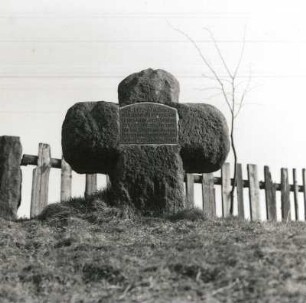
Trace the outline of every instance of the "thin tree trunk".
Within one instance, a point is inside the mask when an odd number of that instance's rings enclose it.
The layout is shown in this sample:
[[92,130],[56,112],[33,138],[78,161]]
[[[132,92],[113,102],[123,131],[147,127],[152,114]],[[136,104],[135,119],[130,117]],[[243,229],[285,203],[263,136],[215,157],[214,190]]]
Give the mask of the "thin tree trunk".
[[235,147],[234,136],[234,116],[232,116],[231,127],[231,136],[230,134],[231,140],[231,146],[233,151],[234,159],[234,172],[232,188],[230,194],[230,212],[229,210],[230,215],[233,215],[234,207],[234,194],[237,181],[237,152]]

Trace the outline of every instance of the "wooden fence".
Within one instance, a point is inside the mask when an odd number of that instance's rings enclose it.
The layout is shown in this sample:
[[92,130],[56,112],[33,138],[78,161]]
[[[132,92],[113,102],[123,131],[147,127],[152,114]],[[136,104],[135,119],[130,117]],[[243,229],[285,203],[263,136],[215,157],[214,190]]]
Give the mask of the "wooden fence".
[[[281,219],[287,221],[291,219],[291,213],[290,192],[293,192],[294,208],[295,220],[306,220],[306,170],[302,169],[302,185],[298,185],[297,180],[297,171],[293,168],[293,184],[289,184],[288,169],[284,168],[281,169],[281,179],[280,183],[274,183],[272,179],[270,170],[268,166],[264,166],[264,181],[258,181],[258,170],[256,165],[251,164],[247,164],[247,181],[242,178],[242,164],[237,164],[237,180],[235,192],[235,200],[238,218],[247,218],[246,211],[246,200],[249,204],[249,216],[250,220],[277,220],[277,191],[280,191]],[[57,159],[51,158],[50,145],[40,143],[39,146],[39,151],[37,156],[24,154],[21,162],[21,166],[32,165],[36,166],[33,171],[31,206],[30,216],[32,217],[38,214],[48,203],[48,195],[49,175],[51,168],[61,169],[61,201],[68,200],[71,196],[72,171],[69,165],[62,159]],[[203,211],[210,217],[216,216],[217,194],[216,186],[220,186],[219,190],[221,197],[221,216],[225,217],[229,216],[230,202],[230,194],[233,182],[230,172],[230,163],[225,163],[221,170],[221,177],[215,177],[212,173],[204,174],[186,174],[185,178],[186,188],[186,207],[194,207],[195,203],[195,184],[201,184],[202,190],[202,203]],[[86,175],[85,196],[94,193],[97,189],[97,175]],[[299,208],[298,195],[299,191],[303,193],[303,198],[304,218],[297,218],[300,212]],[[266,217],[262,216],[262,210],[260,207],[260,192],[262,189],[265,193],[265,211]],[[248,188],[248,197],[245,196],[244,188]]]
[[[63,159],[51,158],[51,147],[47,144],[39,143],[38,156],[32,155],[24,154],[21,161],[21,166],[33,165],[37,167],[33,169],[30,215],[31,218],[39,214],[42,210],[42,209],[48,205],[49,176],[51,168],[61,169],[61,180],[60,201],[65,201],[70,199],[72,195],[71,191],[72,187],[72,170],[69,164]],[[87,196],[92,194],[97,191],[97,174],[86,174],[85,189],[84,195]]]
[[[289,184],[289,172],[287,168],[281,168],[281,183],[273,183],[269,166],[264,166],[264,181],[258,181],[258,170],[257,165],[247,164],[247,180],[242,179],[242,165],[237,163],[237,179],[235,191],[235,203],[237,203],[238,217],[243,219],[246,218],[246,200],[244,188],[248,188],[249,218],[254,221],[261,220],[277,220],[277,191],[280,191],[280,200],[281,220],[289,222],[292,218],[292,211],[296,220],[306,221],[306,170],[302,169],[302,185],[298,185],[297,178],[297,169],[292,169],[293,180],[293,184]],[[222,203],[221,216],[225,217],[229,216],[230,202],[230,194],[234,180],[230,178],[230,163],[225,163],[221,170],[221,177],[214,177],[212,173],[208,174],[187,174],[186,179],[186,197],[190,208],[194,205],[194,184],[198,183],[202,185],[202,203],[204,212],[210,216],[216,216],[216,191],[215,185],[221,185],[221,199]],[[298,192],[303,193],[303,219],[298,215],[301,213]],[[264,190],[264,198],[265,212],[260,208],[260,190]],[[290,192],[293,192],[293,208],[292,210],[290,199]]]

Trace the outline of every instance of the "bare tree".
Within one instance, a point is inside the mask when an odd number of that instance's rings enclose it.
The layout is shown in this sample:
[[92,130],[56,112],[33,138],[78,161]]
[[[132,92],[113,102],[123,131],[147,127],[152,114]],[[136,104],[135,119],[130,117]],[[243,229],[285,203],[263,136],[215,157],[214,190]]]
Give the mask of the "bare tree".
[[[212,80],[216,82],[217,86],[209,88],[207,89],[214,89],[219,90],[223,98],[226,103],[230,113],[230,131],[231,147],[233,152],[234,162],[234,171],[233,182],[230,194],[230,206],[229,213],[233,216],[234,197],[235,189],[237,182],[237,165],[238,159],[237,150],[235,142],[235,123],[238,116],[244,103],[247,92],[248,92],[251,78],[250,74],[247,81],[238,83],[237,80],[245,48],[245,32],[244,32],[240,54],[238,61],[233,69],[230,69],[212,32],[208,29],[204,28],[209,34],[215,50],[225,72],[225,76],[221,76],[209,61],[202,51],[199,45],[190,35],[168,23],[170,27],[184,36],[190,41],[197,51],[200,58],[208,70],[209,74],[202,74],[204,78]],[[237,88],[243,84],[245,84],[241,90]]]

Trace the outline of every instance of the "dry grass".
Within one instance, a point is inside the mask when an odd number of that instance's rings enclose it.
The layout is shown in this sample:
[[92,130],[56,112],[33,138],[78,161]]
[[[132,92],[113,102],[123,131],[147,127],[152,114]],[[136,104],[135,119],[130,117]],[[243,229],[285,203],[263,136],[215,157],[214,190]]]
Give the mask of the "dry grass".
[[306,225],[302,223],[281,224],[277,223],[254,223],[242,222],[236,219],[218,220],[208,220],[197,212],[186,212],[170,218],[141,218],[128,211],[109,207],[97,199],[92,198],[88,202],[77,198],[70,202],[50,206],[38,219],[15,222],[0,221],[1,226],[0,241],[0,302],[91,302],[212,302],[306,302]]

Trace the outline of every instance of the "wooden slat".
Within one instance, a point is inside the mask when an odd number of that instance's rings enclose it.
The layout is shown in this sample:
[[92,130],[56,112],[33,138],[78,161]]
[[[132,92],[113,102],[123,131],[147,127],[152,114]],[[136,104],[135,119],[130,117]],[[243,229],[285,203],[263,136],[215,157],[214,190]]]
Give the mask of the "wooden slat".
[[61,198],[60,196],[61,201],[65,201],[70,199],[71,197],[72,176],[72,170],[69,164],[63,159],[62,158],[61,169]]
[[85,197],[87,197],[93,194],[97,191],[97,174],[86,174],[86,178],[85,193]]
[[249,184],[249,192],[250,208],[250,212],[251,220],[255,221],[260,220],[260,199],[259,186],[257,170],[257,165],[249,164],[247,165]]
[[272,220],[276,221],[276,190],[272,180],[271,174],[270,170],[268,166],[264,166],[265,189],[266,209],[267,216],[267,220]]
[[186,208],[193,208],[194,206],[194,178],[193,174],[186,174]]
[[304,206],[304,220],[306,220],[306,169],[304,169],[302,170],[302,174],[303,190]]
[[237,185],[237,193],[238,211],[238,217],[242,219],[246,218],[245,217],[244,205],[243,188],[243,180],[242,169],[242,165],[238,163],[236,167],[236,172],[237,182],[236,187]]
[[[213,192],[214,206],[216,207],[214,208],[218,208],[216,206],[216,189],[217,188],[213,187]],[[217,214],[216,209],[215,210],[214,212],[216,216]]]
[[222,211],[223,217],[225,217],[229,216],[230,204],[231,181],[230,176],[230,165],[229,163],[225,163],[222,167],[221,172],[221,179],[222,185],[221,183],[222,197]]
[[[23,166],[32,165],[37,166],[38,158],[38,156],[32,155],[30,155],[24,154],[22,158],[21,163],[20,165]],[[51,158],[51,167],[54,168],[61,168],[61,159]]]
[[203,212],[210,218],[212,218],[216,216],[215,194],[214,189],[214,178],[212,173],[207,173],[209,174],[203,174],[202,183],[202,192]]
[[290,190],[288,176],[288,171],[286,168],[282,168],[281,171],[281,206],[282,220],[286,221],[290,221],[291,220],[290,207]]
[[47,144],[40,143],[39,146],[37,166],[33,171],[33,175],[32,190],[31,200],[30,217],[34,217],[38,215],[48,203],[49,176],[51,168],[51,153],[50,146]]
[[293,189],[294,199],[295,215],[295,219],[297,222],[299,218],[299,214],[298,199],[298,185],[296,173],[296,169],[293,169],[293,183],[294,191]]

